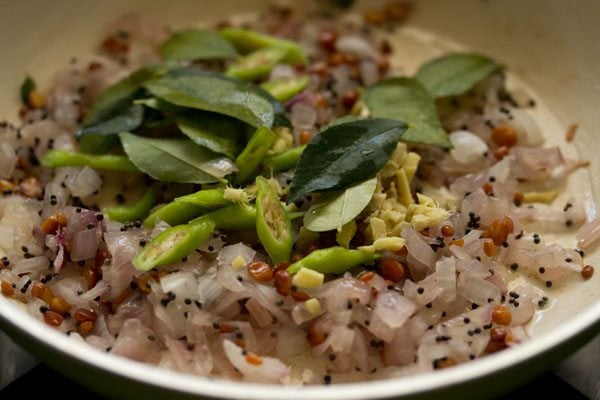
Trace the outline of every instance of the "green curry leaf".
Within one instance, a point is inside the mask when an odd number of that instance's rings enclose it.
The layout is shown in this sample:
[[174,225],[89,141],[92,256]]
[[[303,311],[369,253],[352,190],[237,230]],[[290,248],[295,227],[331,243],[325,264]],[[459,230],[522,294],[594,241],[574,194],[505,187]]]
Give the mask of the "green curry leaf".
[[376,188],[378,178],[374,177],[357,184],[341,192],[324,195],[317,204],[313,205],[304,216],[304,227],[310,231],[319,232],[327,231],[336,229],[340,230],[342,226],[354,219],[361,213],[370,202]]
[[429,144],[450,148],[451,146],[446,133],[442,126],[436,111],[434,100],[417,80],[409,78],[391,78],[380,82],[366,89],[364,93],[363,98],[373,117],[395,119],[408,123],[408,129],[402,139],[409,142]]
[[170,103],[180,106],[218,113],[235,118],[255,127],[291,126],[282,105],[264,90],[254,84],[215,73],[206,71],[191,69],[184,69],[170,72],[164,76],[146,83],[145,87],[155,96]]
[[226,59],[237,57],[237,52],[231,43],[216,32],[208,30],[188,29],[174,33],[166,42],[160,46],[160,52],[163,59],[176,61],[187,60]]
[[220,156],[202,147],[195,145],[191,140],[169,139],[158,139],[146,138],[127,133],[120,133],[119,136],[126,154],[136,167],[156,180],[167,182],[192,183],[204,184],[216,182],[220,180],[210,174],[203,165],[207,162]]
[[344,189],[374,176],[389,159],[403,133],[406,129],[406,124],[397,120],[385,119],[368,119],[330,126],[314,137],[303,152],[296,168],[287,201],[292,202],[303,196],[313,192],[327,192]]
[[461,95],[469,90],[478,83],[492,74],[502,69],[502,66],[491,59],[478,54],[466,53],[453,53],[433,60],[426,63],[420,68],[415,77],[427,90],[433,98]]

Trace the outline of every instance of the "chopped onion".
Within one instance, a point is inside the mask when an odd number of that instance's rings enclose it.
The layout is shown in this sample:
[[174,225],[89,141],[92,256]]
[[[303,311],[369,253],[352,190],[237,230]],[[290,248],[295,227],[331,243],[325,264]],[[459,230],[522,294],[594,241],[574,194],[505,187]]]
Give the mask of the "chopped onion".
[[84,229],[84,230],[77,232],[74,236],[72,243],[72,249],[70,255],[72,261],[81,261],[89,259],[95,257],[98,247],[96,229]]
[[91,168],[87,166],[81,169],[74,169],[74,173],[68,177],[65,183],[68,188],[74,196],[84,198],[92,194],[96,191],[99,190],[102,184],[102,180],[98,174]]
[[336,50],[342,53],[349,53],[354,54],[361,58],[369,58],[373,60],[379,60],[381,57],[379,53],[371,43],[366,39],[360,36],[356,35],[347,35],[339,37],[335,44]]
[[596,218],[582,226],[578,231],[576,237],[580,248],[588,248],[597,241],[600,237],[600,218]]
[[312,107],[303,103],[297,103],[292,106],[291,111],[291,115],[290,119],[293,126],[296,130],[305,130],[314,128],[314,126],[317,120],[317,114],[316,109]]
[[472,302],[479,305],[486,304],[500,297],[500,289],[495,285],[483,279],[474,276],[468,273],[461,273],[458,278],[457,283],[457,287],[458,293]]
[[378,295],[375,308],[373,314],[377,316],[387,325],[392,328],[398,328],[402,326],[414,312],[416,309],[414,302],[406,298],[395,292],[389,290],[385,290]]
[[449,139],[453,146],[453,150],[450,150],[450,155],[457,161],[463,164],[469,164],[477,161],[483,158],[485,153],[488,151],[488,145],[480,137],[466,130],[460,130],[453,132],[449,135]]
[[251,248],[240,242],[236,244],[223,247],[219,253],[217,257],[220,264],[226,264],[230,265],[238,256],[241,256],[245,263],[248,264],[252,261],[256,253],[256,251]]
[[13,267],[12,272],[16,274],[22,274],[35,272],[44,270],[49,268],[49,259],[45,256],[36,256],[38,257],[27,258],[20,261]]
[[255,382],[264,383],[280,383],[290,372],[290,368],[277,359],[269,357],[260,357],[260,363],[251,363],[247,361],[247,355],[243,349],[229,340],[223,340],[223,348],[227,358],[235,368],[241,372],[245,379]]
[[17,156],[14,149],[11,144],[6,141],[0,141],[0,178],[5,179],[10,179],[15,169],[17,162]]
[[234,162],[229,159],[225,157],[220,157],[206,162],[201,164],[201,169],[205,172],[217,178],[222,178],[238,171],[238,169]]
[[[406,240],[406,246],[409,254],[417,261],[425,266],[429,271],[433,270],[436,259],[436,254],[422,236],[418,234],[415,230],[409,227],[402,228],[401,236]],[[414,277],[418,279],[420,277]]]
[[378,81],[380,77],[379,75],[379,71],[378,67],[376,63],[370,60],[363,60],[360,65],[360,72],[362,81],[364,86],[370,86],[374,84]]
[[177,301],[182,302],[186,299],[194,300],[198,298],[198,285],[197,280],[192,272],[176,272],[174,273],[168,274],[160,278],[160,284],[164,293],[172,292],[176,297]]

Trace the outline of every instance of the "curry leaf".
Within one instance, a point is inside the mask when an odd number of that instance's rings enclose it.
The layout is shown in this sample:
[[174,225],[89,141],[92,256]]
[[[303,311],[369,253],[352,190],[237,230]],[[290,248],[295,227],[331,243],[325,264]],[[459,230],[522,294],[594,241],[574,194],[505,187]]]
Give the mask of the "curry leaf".
[[171,72],[155,80],[148,82],[145,86],[153,95],[163,100],[179,106],[214,112],[235,118],[255,127],[291,126],[281,104],[265,91],[252,83],[230,78],[213,72],[191,69],[184,69]]
[[82,128],[78,133],[82,151],[94,153],[102,153],[107,151],[118,143],[118,133],[124,131],[130,131],[139,127],[143,121],[143,108],[139,105],[134,105],[133,101],[140,92],[142,85],[147,81],[163,73],[166,69],[157,66],[144,68],[137,71],[103,91],[90,108],[84,119]]
[[242,124],[235,120],[217,114],[205,112],[197,112],[187,113],[175,118],[178,128],[195,143],[199,145],[207,148],[217,153],[223,154],[232,159],[236,157],[241,148],[239,140]]
[[408,129],[403,137],[403,141],[435,145],[447,148],[452,147],[445,131],[442,126],[436,111],[434,100],[417,80],[409,78],[392,78],[378,83],[365,90],[363,98],[373,117],[397,119],[408,124]]
[[169,39],[160,46],[160,52],[163,59],[179,61],[184,60],[193,60],[222,59],[233,58],[237,56],[237,52],[231,43],[216,32],[207,30],[191,29],[187,29],[173,34]]
[[24,104],[28,104],[29,100],[29,96],[30,92],[36,89],[36,84],[34,80],[29,76],[26,76],[20,87],[20,96],[23,103]]
[[219,179],[209,174],[204,166],[205,163],[219,157],[215,153],[196,145],[189,140],[171,139],[158,139],[146,138],[127,133],[120,133],[119,136],[124,149],[127,155],[136,167],[153,178],[160,181],[186,183],[196,183],[200,184],[217,182]]
[[460,95],[466,92],[478,83],[493,73],[501,69],[501,65],[491,59],[481,55],[468,53],[454,53],[433,60],[423,65],[416,74],[415,78],[420,81],[430,94],[435,98]]
[[403,133],[406,129],[406,124],[397,120],[385,119],[367,119],[330,126],[314,137],[303,152],[295,171],[290,190],[288,201],[292,202],[303,196],[312,192],[328,192],[347,188],[374,176],[389,159]]
[[335,229],[340,230],[342,226],[349,222],[358,216],[370,202],[377,185],[377,178],[374,177],[355,185],[339,193],[324,195],[317,204],[313,205],[304,216],[304,227],[310,231],[321,232]]

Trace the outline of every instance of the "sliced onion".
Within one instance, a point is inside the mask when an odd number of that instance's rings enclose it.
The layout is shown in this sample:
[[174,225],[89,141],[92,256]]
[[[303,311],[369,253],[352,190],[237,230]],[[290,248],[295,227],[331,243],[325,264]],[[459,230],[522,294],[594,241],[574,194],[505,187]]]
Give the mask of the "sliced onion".
[[72,243],[72,249],[70,255],[72,261],[80,261],[89,259],[95,257],[98,247],[96,229],[86,229],[81,231],[80,231],[75,234]]
[[17,162],[17,156],[14,149],[11,144],[6,141],[0,141],[0,178],[5,179],[10,179],[15,169]]
[[402,230],[401,235],[406,241],[406,246],[409,254],[417,261],[426,266],[429,271],[433,270],[436,259],[436,254],[430,246],[426,242],[422,236],[418,234],[415,230],[409,227],[406,227]]
[[240,242],[236,244],[223,247],[219,253],[217,259],[220,264],[230,264],[240,255],[247,265],[252,261],[256,253],[256,251],[251,248]]
[[206,162],[201,164],[201,169],[207,173],[217,178],[222,178],[226,176],[234,173],[238,171],[238,169],[234,162],[229,159],[225,157],[220,157]]
[[336,42],[335,46],[337,51],[344,53],[349,53],[354,54],[361,58],[369,58],[373,60],[378,60],[380,56],[379,52],[375,48],[368,40],[360,36],[356,35],[346,35],[340,37]]
[[406,298],[395,292],[389,290],[385,290],[378,295],[375,308],[373,314],[377,316],[387,325],[392,328],[398,328],[402,326],[415,311],[416,309],[414,302]]
[[455,260],[451,258],[444,258],[436,263],[436,267],[435,280],[439,286],[443,291],[440,297],[443,302],[453,302],[456,298],[456,273]]
[[476,304],[481,305],[487,304],[492,301],[500,297],[500,292],[499,288],[490,282],[480,278],[475,277],[468,273],[461,273],[458,278],[457,283],[457,287],[458,293],[470,301]]
[[75,171],[73,175],[69,175],[65,183],[68,188],[74,196],[84,198],[92,194],[96,191],[99,190],[102,184],[102,180],[98,174],[93,169],[86,166],[81,169],[74,169]]
[[20,274],[36,272],[44,270],[49,268],[49,259],[45,256],[39,256],[26,259],[20,261],[13,267],[12,272],[16,274]]
[[297,103],[292,106],[290,119],[293,126],[297,130],[306,130],[314,128],[314,126],[317,120],[317,113],[314,107],[307,105],[303,103]]
[[149,328],[144,326],[138,319],[130,319],[125,321],[117,339],[110,350],[111,353],[123,356],[140,362],[155,363],[160,359],[160,348],[157,341],[152,341],[148,338],[154,335]]
[[450,155],[457,161],[463,164],[469,164],[477,161],[483,158],[485,153],[488,151],[488,145],[480,137],[466,130],[461,130],[450,133],[449,139],[453,146],[453,150],[450,150]]
[[587,248],[594,244],[600,237],[600,218],[596,218],[582,226],[578,231],[576,237],[580,248]]
[[164,293],[172,292],[176,297],[177,301],[183,302],[185,299],[196,300],[198,297],[198,284],[197,280],[192,272],[177,272],[165,275],[160,278],[160,284]]
[[261,363],[257,364],[248,362],[244,350],[229,340],[223,340],[223,348],[227,358],[235,368],[241,372],[245,379],[255,382],[264,383],[280,383],[284,378],[288,376],[290,372],[290,368],[277,359],[269,357],[260,357]]

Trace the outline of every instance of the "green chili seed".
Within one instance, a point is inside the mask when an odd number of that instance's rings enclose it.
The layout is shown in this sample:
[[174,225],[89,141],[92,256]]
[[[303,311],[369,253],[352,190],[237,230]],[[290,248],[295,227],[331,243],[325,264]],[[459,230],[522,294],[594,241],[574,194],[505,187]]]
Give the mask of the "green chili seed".
[[262,161],[268,151],[276,140],[276,134],[267,128],[265,126],[257,129],[240,155],[236,158],[235,162],[239,171],[234,179],[237,184],[242,184],[252,178],[258,166]]
[[148,228],[154,227],[159,221],[163,221],[173,226],[185,223],[199,216],[205,211],[203,208],[196,205],[183,202],[174,202],[169,203],[156,207],[148,217],[144,221],[144,226]]
[[141,220],[146,217],[156,202],[157,196],[157,192],[155,187],[149,188],[138,202],[129,206],[119,206],[106,209],[104,212],[110,219],[120,222],[129,222],[139,220]]
[[264,177],[260,176],[256,180],[258,191],[256,202],[256,224],[257,234],[261,243],[274,263],[285,262],[289,261],[290,256],[293,243],[291,222],[287,213],[276,192]]
[[289,79],[283,79],[265,82],[261,84],[261,87],[271,94],[277,101],[286,101],[293,97],[305,89],[309,81],[308,76],[304,75]]
[[269,74],[275,65],[282,61],[285,57],[287,53],[287,50],[280,48],[265,48],[254,51],[246,56],[240,58],[229,67],[225,75],[241,79],[252,80],[263,77]]
[[378,253],[372,253],[360,250],[351,250],[338,246],[325,249],[315,250],[305,257],[294,263],[288,267],[287,271],[291,274],[298,272],[302,267],[314,270],[323,273],[329,273],[340,274],[356,266],[373,261],[382,256]]
[[216,189],[209,189],[203,190],[187,195],[176,198],[174,202],[181,202],[189,204],[193,204],[207,209],[212,209],[222,207],[231,204],[231,201],[224,198],[224,189],[220,188]]
[[211,219],[207,218],[188,224],[171,227],[160,234],[148,244],[144,248],[133,260],[133,265],[139,270],[147,271],[153,268],[163,266],[177,261],[186,256],[208,239],[209,235],[214,231],[215,224]]
[[265,171],[269,171],[273,173],[276,173],[288,170],[294,168],[298,162],[303,152],[307,145],[301,145],[303,146],[294,147],[282,153],[272,156],[265,158],[263,162],[263,168]]
[[114,155],[110,154],[100,155],[96,155],[64,150],[50,150],[41,158],[41,162],[44,166],[53,168],[57,167],[80,166],[88,166],[95,169],[115,171],[125,172],[140,173],[139,169],[125,156]]
[[268,47],[285,49],[287,53],[283,61],[292,64],[307,64],[307,58],[301,47],[295,42],[263,34],[250,30],[245,30],[228,28],[224,28],[219,33],[233,44],[239,52],[246,54],[259,49]]

